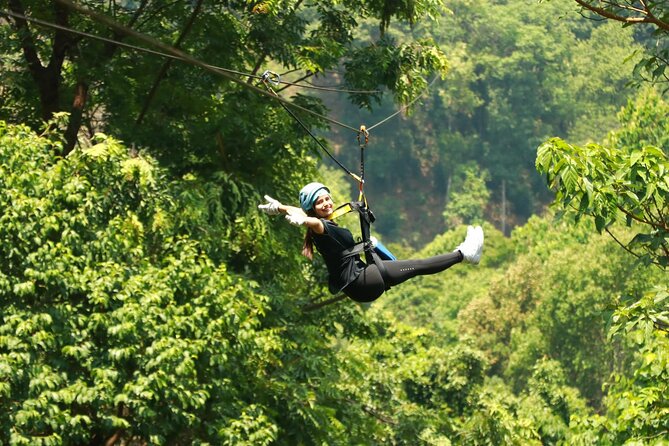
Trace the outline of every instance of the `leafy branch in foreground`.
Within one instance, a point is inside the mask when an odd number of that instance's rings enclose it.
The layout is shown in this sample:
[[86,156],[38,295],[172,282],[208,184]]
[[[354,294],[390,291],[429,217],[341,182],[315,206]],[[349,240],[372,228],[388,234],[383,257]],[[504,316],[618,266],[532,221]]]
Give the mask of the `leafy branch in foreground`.
[[669,264],[669,161],[661,149],[651,146],[632,151],[617,150],[596,144],[589,144],[583,147],[570,144],[558,138],[554,138],[540,145],[535,165],[541,174],[545,174],[549,187],[556,192],[555,205],[565,211],[572,212],[576,221],[586,215],[594,218],[597,230],[610,232],[610,228],[616,221],[625,221],[628,226],[635,224],[638,231],[631,241],[623,245],[644,263],[652,263],[665,267]]

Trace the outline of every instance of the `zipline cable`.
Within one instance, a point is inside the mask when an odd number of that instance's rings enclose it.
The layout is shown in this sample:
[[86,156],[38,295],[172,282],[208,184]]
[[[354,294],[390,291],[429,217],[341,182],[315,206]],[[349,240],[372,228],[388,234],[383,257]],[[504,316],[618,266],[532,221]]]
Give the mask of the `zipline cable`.
[[434,77],[420,95],[419,95],[407,104],[399,109],[394,113],[373,125],[367,128],[368,132],[390,120],[410,107],[417,101],[422,98],[426,94],[439,76],[437,73]]
[[[0,10],[0,14],[22,19],[42,26],[59,30],[89,38],[118,46],[175,60],[184,61],[182,57],[177,56],[130,44],[120,41],[88,33],[54,23],[6,10]],[[206,64],[208,68],[226,72],[242,76],[260,78],[260,76],[253,75],[225,68]]]
[[[43,26],[52,28],[127,48],[192,64],[222,75],[235,82],[253,89],[252,86],[226,74],[232,74],[261,80],[261,76],[251,74],[207,64],[192,57],[182,51],[164,44],[158,40],[137,32],[115,22],[104,15],[87,9],[66,0],[55,0],[65,5],[102,22],[106,25],[124,34],[131,35],[150,44],[161,48],[174,54],[165,53],[80,31],[57,24],[16,13],[12,11],[0,10],[0,14],[23,19]],[[357,94],[367,94],[378,93],[380,90],[352,90],[311,85],[307,86],[302,84],[285,81],[279,81],[283,84],[309,89]],[[358,129],[290,102],[277,95],[272,97],[279,101],[318,117],[331,123],[358,133]],[[391,119],[411,106],[426,93],[439,76],[435,76],[423,92],[417,97],[394,113],[366,129],[370,131]],[[255,89],[259,94],[267,94],[262,89]]]
[[[87,9],[68,0],[55,0],[64,6],[88,16],[95,20],[124,35],[133,37],[152,46],[160,49],[172,57],[218,74],[244,87],[252,90],[259,94],[276,100],[288,106],[305,112],[331,123],[350,130],[357,133],[357,129],[306,108],[293,103],[279,96],[275,96],[251,84],[249,84],[235,77],[226,71],[209,65],[195,58],[180,50],[165,44],[152,37],[139,33],[120,24],[102,14]],[[7,15],[16,16],[19,14],[11,12]]]

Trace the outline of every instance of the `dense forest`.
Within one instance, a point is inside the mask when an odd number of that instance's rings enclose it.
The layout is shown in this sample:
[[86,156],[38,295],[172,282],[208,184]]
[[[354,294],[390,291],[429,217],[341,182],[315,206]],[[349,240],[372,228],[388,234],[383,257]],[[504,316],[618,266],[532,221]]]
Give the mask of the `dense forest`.
[[[391,1],[150,1],[0,0],[0,445],[666,445],[669,434],[669,105],[666,99],[669,11],[663,2],[437,0]],[[369,305],[328,293],[325,261],[300,255],[304,231],[257,211],[265,193],[292,204],[302,184],[325,181],[338,203],[357,195],[361,148],[365,156],[364,191],[375,214],[374,233],[400,258],[417,258],[454,251],[470,223],[484,226],[485,250],[479,266],[459,264],[440,274],[417,278],[393,288]],[[339,223],[357,231],[357,216],[349,213]]]

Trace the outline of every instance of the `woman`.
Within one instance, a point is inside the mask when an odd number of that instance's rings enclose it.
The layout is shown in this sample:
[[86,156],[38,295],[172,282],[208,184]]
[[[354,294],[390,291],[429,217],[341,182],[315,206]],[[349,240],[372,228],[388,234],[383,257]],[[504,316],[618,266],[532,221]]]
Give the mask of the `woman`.
[[413,277],[437,273],[463,261],[477,265],[481,257],[484,238],[482,228],[469,226],[466,238],[453,252],[424,259],[410,260],[383,260],[382,265],[385,269],[385,282],[377,264],[366,265],[359,255],[346,256],[342,255],[343,251],[352,248],[356,243],[350,231],[327,219],[334,212],[334,204],[328,188],[320,183],[309,183],[300,190],[299,197],[301,208],[285,205],[269,196],[264,196],[268,203],[259,205],[259,209],[270,215],[285,214],[288,222],[294,225],[307,227],[302,254],[312,260],[314,243],[323,257],[327,266],[329,275],[329,289],[332,294],[342,291],[353,300],[360,302],[370,302],[376,299],[388,288],[399,284]]

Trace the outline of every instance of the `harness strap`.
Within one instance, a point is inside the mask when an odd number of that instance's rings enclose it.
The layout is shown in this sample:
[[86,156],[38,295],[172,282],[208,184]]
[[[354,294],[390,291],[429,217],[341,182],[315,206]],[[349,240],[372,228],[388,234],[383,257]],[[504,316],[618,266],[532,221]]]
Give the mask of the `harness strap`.
[[353,247],[343,250],[340,254],[342,260],[359,254],[365,250],[366,248],[366,242],[362,242],[355,244]]
[[332,214],[327,217],[327,220],[333,220],[352,211],[357,209],[353,209],[352,203],[346,203],[336,208],[332,213]]

